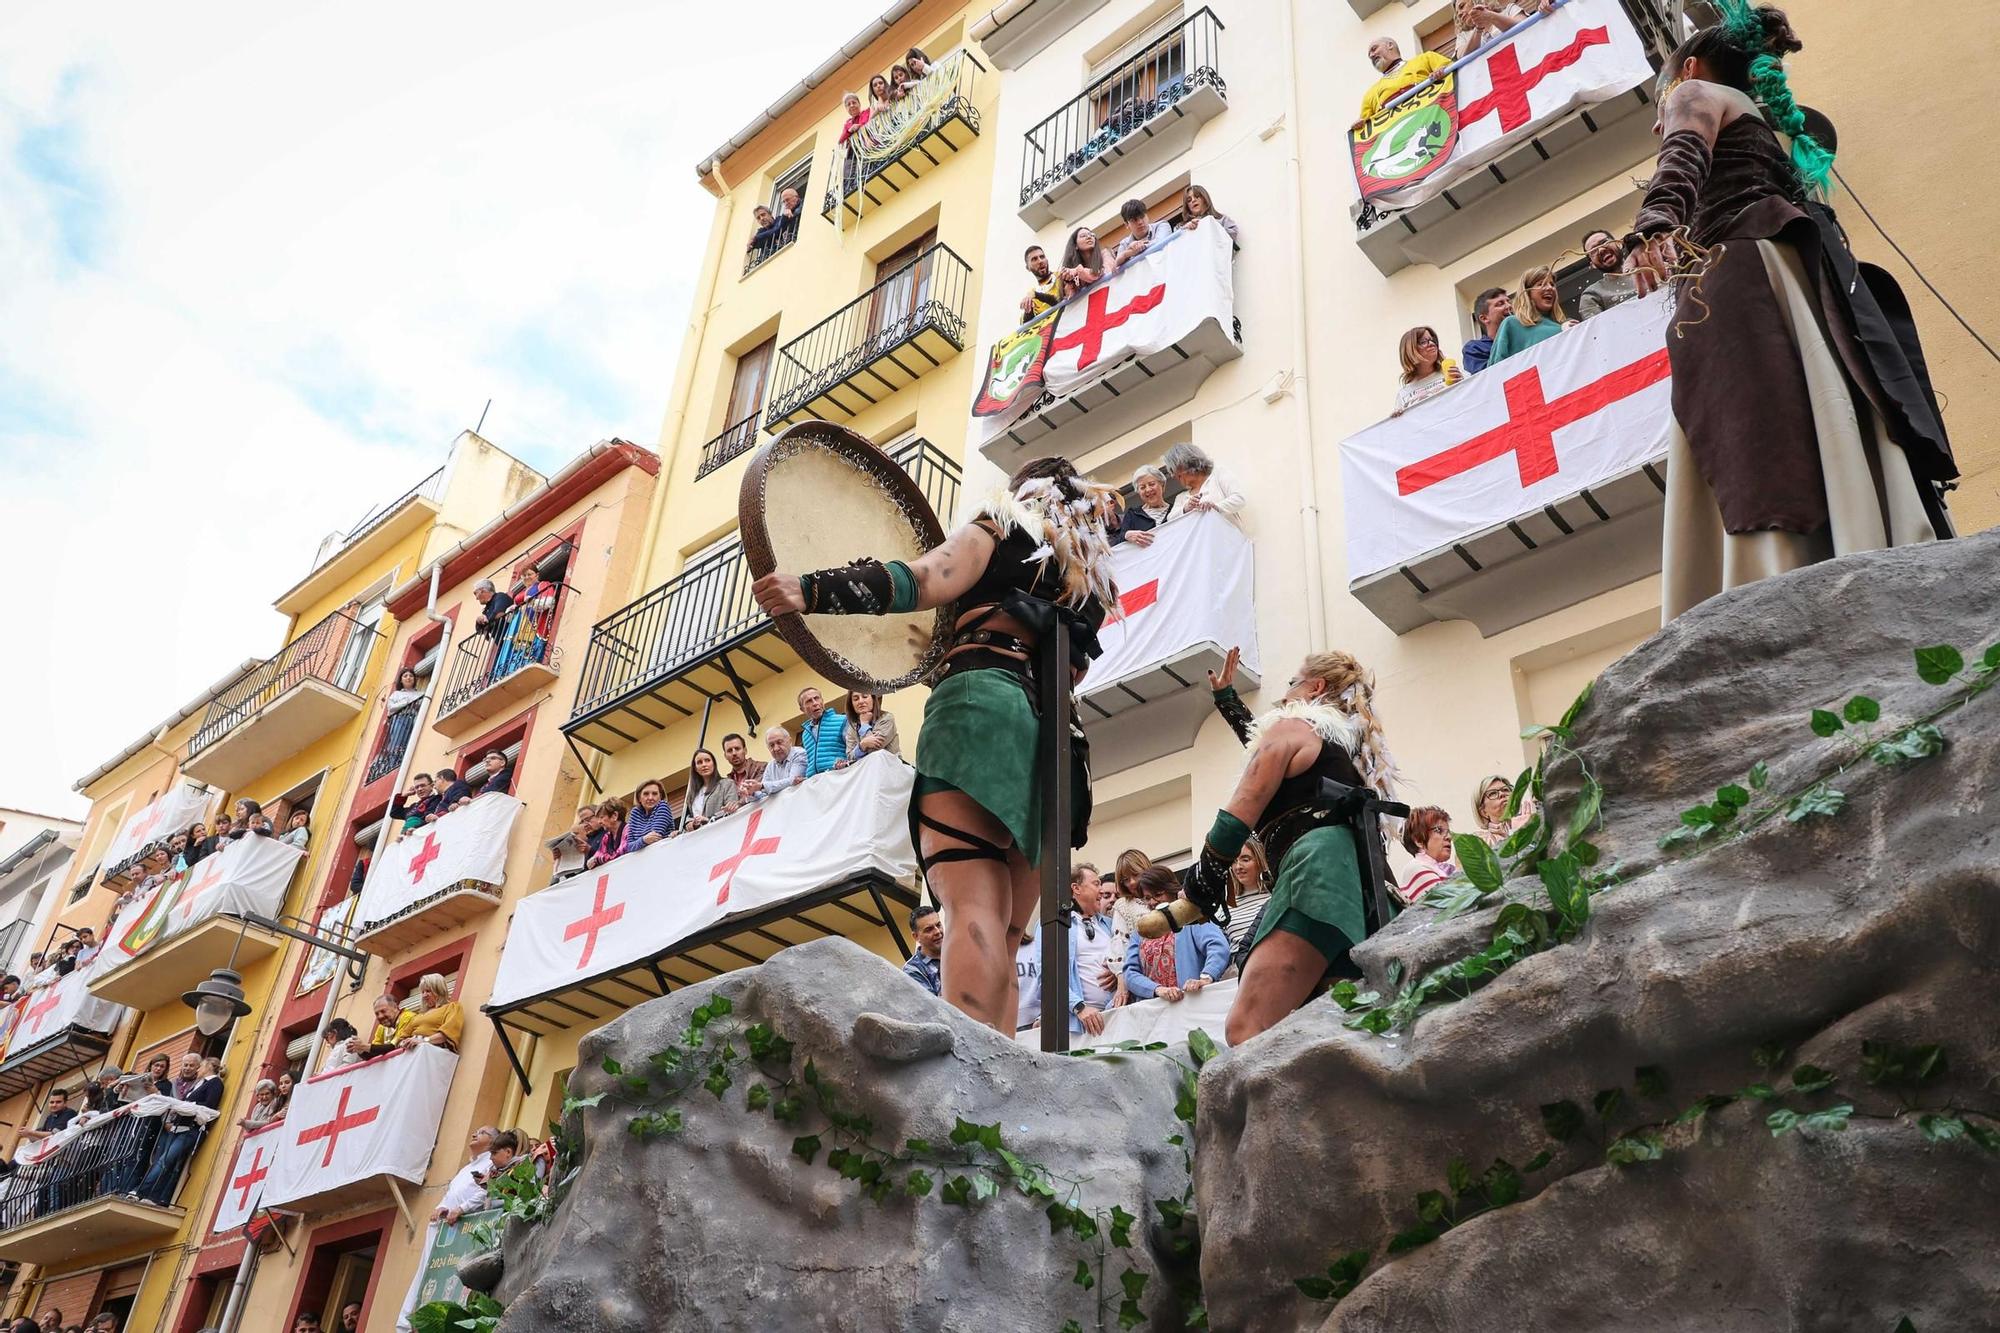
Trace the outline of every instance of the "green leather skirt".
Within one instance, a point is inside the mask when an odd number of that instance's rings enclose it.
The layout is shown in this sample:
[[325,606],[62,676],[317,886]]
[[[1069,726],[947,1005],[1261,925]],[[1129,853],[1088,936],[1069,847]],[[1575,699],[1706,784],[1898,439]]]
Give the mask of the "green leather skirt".
[[[1030,864],[1039,864],[1044,783],[1037,771],[1040,723],[1029,682],[1015,672],[995,667],[954,671],[936,684],[927,702],[914,756],[918,776],[912,798],[912,837],[917,836],[914,808],[928,792],[960,790],[1000,821]],[[1087,749],[1080,732],[1072,732],[1072,847],[1084,846],[1091,807]]]

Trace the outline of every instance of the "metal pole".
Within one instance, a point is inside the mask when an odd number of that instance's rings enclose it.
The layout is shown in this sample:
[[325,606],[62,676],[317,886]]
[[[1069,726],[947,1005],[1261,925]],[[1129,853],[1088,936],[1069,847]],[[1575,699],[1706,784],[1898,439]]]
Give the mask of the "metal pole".
[[1041,963],[1041,1049],[1045,1052],[1066,1052],[1069,1048],[1069,934],[1063,905],[1069,889],[1072,785],[1070,729],[1069,627],[1059,612],[1041,646],[1041,725],[1037,765],[1043,790],[1040,879]]
[[259,1242],[248,1238],[246,1225],[245,1251],[229,1293],[218,1327],[224,1333],[235,1333],[242,1311],[244,1302],[260,1253]]

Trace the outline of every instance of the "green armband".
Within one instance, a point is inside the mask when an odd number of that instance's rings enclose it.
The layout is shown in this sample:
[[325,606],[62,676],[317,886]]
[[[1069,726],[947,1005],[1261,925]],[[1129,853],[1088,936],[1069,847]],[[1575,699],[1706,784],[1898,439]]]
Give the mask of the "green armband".
[[886,566],[891,584],[890,614],[916,611],[918,603],[918,590],[916,578],[907,564],[901,561],[889,561]]
[[1215,854],[1226,864],[1239,853],[1251,834],[1251,829],[1238,818],[1226,810],[1219,810],[1204,841],[1206,850]]

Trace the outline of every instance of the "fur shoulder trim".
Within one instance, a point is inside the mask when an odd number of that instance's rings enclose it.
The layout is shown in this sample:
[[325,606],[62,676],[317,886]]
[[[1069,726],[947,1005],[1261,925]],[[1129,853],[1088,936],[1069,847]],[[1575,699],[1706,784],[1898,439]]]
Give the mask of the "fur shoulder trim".
[[1324,742],[1338,745],[1352,755],[1358,754],[1364,728],[1362,720],[1331,705],[1299,701],[1283,702],[1255,720],[1251,728],[1250,746],[1254,749],[1266,728],[1279,721],[1298,720],[1306,722]]

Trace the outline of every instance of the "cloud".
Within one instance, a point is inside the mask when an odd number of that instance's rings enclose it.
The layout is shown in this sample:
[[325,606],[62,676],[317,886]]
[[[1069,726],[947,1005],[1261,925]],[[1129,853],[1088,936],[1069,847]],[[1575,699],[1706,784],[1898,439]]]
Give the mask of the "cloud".
[[429,473],[491,397],[488,437],[546,471],[608,435],[654,444],[713,211],[691,167],[879,12],[879,4],[769,0],[757,10],[754,60],[736,10],[622,2],[588,8],[446,2],[416,6],[218,4],[199,11],[21,2],[0,9],[0,521],[14,555],[15,643],[0,659],[0,695],[12,712],[0,754],[0,803],[78,809],[67,787],[244,658],[276,652],[286,628],[268,602],[305,572],[320,538]]

